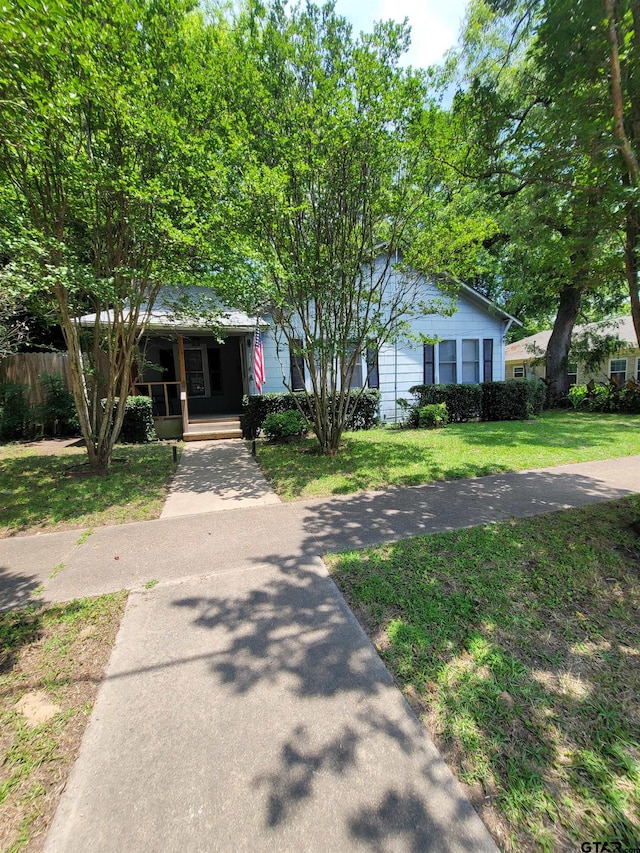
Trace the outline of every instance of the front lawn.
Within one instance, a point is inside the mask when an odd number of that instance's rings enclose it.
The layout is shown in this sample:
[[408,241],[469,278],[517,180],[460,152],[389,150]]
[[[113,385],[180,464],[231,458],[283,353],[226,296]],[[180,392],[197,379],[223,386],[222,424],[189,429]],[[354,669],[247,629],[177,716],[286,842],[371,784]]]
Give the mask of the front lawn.
[[617,841],[621,849],[637,848],[640,840],[640,496],[617,502],[421,538],[328,558],[331,574],[406,695],[461,780],[468,785],[474,804],[504,850],[578,850],[583,842]]
[[86,599],[43,609],[28,608],[0,615],[0,850],[13,853],[23,850],[41,850],[56,807],[80,747],[80,742],[108,661],[126,601],[125,592],[93,599]]
[[280,497],[286,500],[348,493],[399,485],[413,485],[438,480],[454,479],[629,455],[640,454],[640,417],[628,415],[606,415],[568,411],[545,412],[536,421],[453,424],[438,430],[411,430],[379,428],[370,431],[344,434],[344,449],[334,456],[320,456],[315,453],[317,442],[311,439],[298,443],[280,445],[260,444],[258,458],[262,468]]
[[16,534],[74,528],[90,528],[96,526],[152,519],[159,516],[166,495],[169,479],[175,470],[171,446],[157,444],[116,446],[112,468],[104,475],[89,475],[86,464],[87,454],[83,448],[67,447],[51,452],[51,443],[39,447],[36,442],[28,446],[13,444],[0,447],[0,538]]

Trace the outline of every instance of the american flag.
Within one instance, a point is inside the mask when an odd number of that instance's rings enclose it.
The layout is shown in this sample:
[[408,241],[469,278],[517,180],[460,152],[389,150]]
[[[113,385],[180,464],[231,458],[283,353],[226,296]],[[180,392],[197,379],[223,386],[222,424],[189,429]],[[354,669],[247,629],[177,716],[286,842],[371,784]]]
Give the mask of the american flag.
[[265,383],[266,379],[264,363],[264,358],[262,338],[260,330],[256,329],[254,337],[254,350],[253,369],[255,382],[258,394],[262,394],[262,388]]

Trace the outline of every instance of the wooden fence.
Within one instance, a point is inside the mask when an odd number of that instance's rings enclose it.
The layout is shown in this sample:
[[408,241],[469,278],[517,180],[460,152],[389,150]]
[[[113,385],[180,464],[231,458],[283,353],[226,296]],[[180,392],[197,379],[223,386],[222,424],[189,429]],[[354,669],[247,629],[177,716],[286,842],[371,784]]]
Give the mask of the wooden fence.
[[19,353],[8,356],[0,361],[0,381],[28,386],[30,390],[30,401],[32,405],[41,405],[44,401],[44,390],[38,378],[46,374],[57,374],[62,376],[66,387],[70,389],[70,373],[67,353],[46,353]]

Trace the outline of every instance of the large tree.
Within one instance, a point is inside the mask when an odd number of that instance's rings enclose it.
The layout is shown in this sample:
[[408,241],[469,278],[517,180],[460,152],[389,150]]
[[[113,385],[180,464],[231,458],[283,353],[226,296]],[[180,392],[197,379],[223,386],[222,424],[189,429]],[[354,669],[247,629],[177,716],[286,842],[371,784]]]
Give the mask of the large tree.
[[[565,69],[571,64],[572,40],[566,42],[564,50],[551,51],[544,36],[543,3],[527,3],[516,0],[476,0],[471,9],[464,44],[465,89],[457,97],[454,114],[465,129],[466,149],[474,154],[457,158],[465,164],[466,172],[493,199],[499,228],[493,243],[500,257],[499,278],[506,291],[511,291],[510,307],[555,314],[554,327],[547,352],[546,373],[551,399],[561,398],[567,392],[567,364],[573,327],[579,316],[592,301],[602,302],[617,290],[620,299],[623,265],[617,236],[620,225],[620,207],[615,188],[615,171],[607,146],[602,144],[602,114],[593,106],[601,96],[601,82],[583,77],[578,85],[570,86]],[[591,67],[594,58],[582,56],[573,62]]]
[[422,309],[416,276],[393,267],[434,181],[424,156],[430,125],[425,82],[420,74],[399,68],[399,60],[409,41],[406,25],[378,25],[372,34],[355,37],[345,19],[336,14],[332,3],[320,7],[312,4],[287,10],[277,1],[267,10],[257,3],[249,5],[236,23],[238,67],[253,76],[240,87],[247,97],[236,105],[237,155],[241,175],[238,212],[252,260],[265,282],[262,308],[269,310],[284,339],[285,382],[289,382],[289,358],[304,361],[315,432],[323,453],[335,451],[358,394],[349,394],[356,367],[366,350],[376,349],[401,332],[410,313]]
[[[2,269],[3,280],[52,305],[62,329],[68,350],[75,404],[91,465],[107,467],[120,429],[141,335],[161,284],[178,284],[202,268],[200,219],[207,200],[199,196],[207,183],[197,174],[197,164],[206,172],[208,161],[198,156],[214,147],[201,145],[191,126],[202,96],[195,83],[199,78],[198,52],[205,37],[201,17],[190,0],[53,0],[45,5],[38,2],[12,4],[0,23],[0,113],[3,127],[0,139],[0,182],[14,197],[15,228],[6,252],[11,261]],[[91,325],[83,328],[78,319],[81,315],[93,314]]]

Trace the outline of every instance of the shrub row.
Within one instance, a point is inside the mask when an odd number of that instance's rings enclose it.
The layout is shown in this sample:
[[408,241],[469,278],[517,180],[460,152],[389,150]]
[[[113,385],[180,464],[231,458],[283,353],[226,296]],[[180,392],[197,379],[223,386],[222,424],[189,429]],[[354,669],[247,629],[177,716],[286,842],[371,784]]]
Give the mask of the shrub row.
[[511,380],[503,382],[487,382],[481,384],[482,392],[481,419],[487,421],[518,420],[525,420],[540,414],[543,410],[546,393],[546,385],[540,380],[516,381]]
[[[38,435],[54,437],[79,434],[79,426],[73,398],[60,375],[45,375],[38,380],[43,384],[45,400],[42,405],[31,406],[28,399],[29,388],[23,385],[0,382],[0,440],[5,441],[31,439]],[[153,422],[151,397],[131,396],[127,399],[120,441],[131,443],[143,443],[157,439]]]
[[633,414],[640,414],[640,383],[628,382],[625,387],[620,388],[614,383],[607,383],[573,386],[569,391],[568,398],[575,409],[606,413],[619,412]]
[[463,422],[480,417],[482,401],[482,390],[480,385],[474,384],[445,384],[441,385],[418,385],[410,388],[410,393],[416,397],[416,407],[421,408],[428,405],[444,403],[448,411],[449,422],[456,423]]
[[539,380],[524,381],[487,382],[478,384],[419,385],[410,389],[416,400],[408,419],[409,425],[418,425],[418,411],[425,406],[442,403],[446,405],[450,422],[459,423],[478,418],[488,421],[511,420],[526,420],[541,413],[545,398],[545,384]]
[[[243,400],[243,427],[245,436],[250,438],[256,436],[262,428],[266,418],[270,414],[294,410],[298,410],[298,404],[307,419],[313,423],[313,419],[305,392],[295,392],[291,393],[269,393],[262,395],[255,395],[245,396]],[[358,392],[359,397],[356,409],[346,425],[347,430],[364,430],[369,429],[377,423],[380,398],[380,392],[375,389],[366,389]]]

